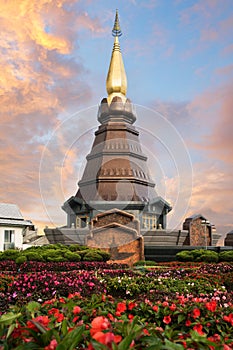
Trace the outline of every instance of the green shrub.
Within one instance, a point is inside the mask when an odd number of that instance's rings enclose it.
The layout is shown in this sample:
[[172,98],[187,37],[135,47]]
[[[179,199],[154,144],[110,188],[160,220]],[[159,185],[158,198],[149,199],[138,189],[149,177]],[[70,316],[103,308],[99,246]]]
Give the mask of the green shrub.
[[40,251],[36,251],[30,250],[32,251],[24,251],[23,255],[26,257],[28,261],[43,261],[45,260],[43,256],[41,256],[43,255],[38,252]]
[[203,249],[194,249],[196,250],[192,250],[192,254],[194,259],[194,261],[199,261],[198,259],[207,251]]
[[68,246],[68,249],[72,252],[79,251],[80,249],[80,245],[78,244],[70,244],[72,245]]
[[20,251],[19,250],[9,249],[5,251],[1,254],[1,260],[14,260],[14,262],[19,255],[20,255]]
[[68,246],[64,245],[59,243],[60,244],[51,244],[45,245],[41,247],[43,250],[48,250],[52,249],[55,250],[59,250],[68,249]]
[[89,250],[92,249],[88,247],[83,245],[82,247],[80,244],[79,249],[82,250]]
[[23,251],[29,252],[27,251],[35,251],[36,250],[37,251],[41,249],[43,247],[39,246],[32,246],[27,248]]
[[78,254],[74,252],[68,251],[64,254],[64,256],[68,261],[77,262],[81,260],[81,256]]
[[225,251],[220,253],[219,256],[219,261],[233,262],[233,250],[229,251]]
[[47,261],[52,261],[47,259],[49,258],[52,258],[63,257],[63,251],[58,249],[46,249],[46,250],[41,252],[42,257]]
[[18,263],[19,265],[27,261],[27,257],[25,255],[21,255],[17,257],[15,261],[17,265]]
[[213,251],[207,250],[203,250],[202,254],[196,258],[196,261],[203,262],[218,262],[219,258],[217,253]]
[[99,262],[103,261],[103,257],[98,253],[94,251],[95,252],[91,251],[87,253],[86,253],[84,257],[83,256],[83,261],[99,261]]
[[82,262],[84,260],[84,256],[92,250],[88,249],[84,249],[86,250],[82,250],[76,251],[76,254],[79,254],[81,258]]
[[101,255],[104,262],[106,262],[111,258],[111,254],[108,252],[101,250],[96,250],[95,252],[100,255]]
[[48,256],[47,259],[48,262],[64,262],[68,260],[66,258],[62,256],[52,257]]
[[178,260],[179,261],[194,261],[194,257],[192,253],[192,251],[182,251],[176,254],[177,261]]

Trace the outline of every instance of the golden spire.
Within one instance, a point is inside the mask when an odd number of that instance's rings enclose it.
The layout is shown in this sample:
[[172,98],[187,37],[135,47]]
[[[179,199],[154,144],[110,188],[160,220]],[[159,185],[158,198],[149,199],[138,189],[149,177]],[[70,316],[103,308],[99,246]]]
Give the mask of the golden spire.
[[113,98],[113,97],[117,96],[121,97],[123,102],[127,101],[126,100],[127,84],[127,79],[124,67],[124,65],[120,49],[120,46],[118,37],[122,35],[120,27],[118,15],[118,11],[116,10],[115,20],[113,29],[112,34],[115,38],[113,48],[111,59],[108,72],[106,83],[106,87],[108,95],[108,104],[110,104]]

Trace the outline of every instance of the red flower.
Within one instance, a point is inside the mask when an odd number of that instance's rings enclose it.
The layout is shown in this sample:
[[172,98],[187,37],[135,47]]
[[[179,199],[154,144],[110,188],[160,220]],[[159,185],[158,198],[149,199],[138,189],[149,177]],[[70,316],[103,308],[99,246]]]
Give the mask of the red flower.
[[223,315],[223,320],[227,322],[229,322],[233,327],[233,314],[232,313],[227,316],[225,315],[224,317]]
[[56,298],[54,298],[49,300],[48,300],[43,303],[42,306],[49,305],[49,304],[53,304],[56,300]]
[[132,310],[137,304],[134,302],[129,302],[128,306],[128,310]]
[[164,316],[163,321],[165,324],[169,324],[171,322],[171,318],[168,314],[168,316]]
[[223,350],[232,350],[232,347],[227,346],[229,345],[223,344]]
[[43,349],[45,350],[55,350],[58,344],[56,340],[54,339],[52,340],[51,340],[50,344]]
[[115,310],[119,313],[121,313],[125,311],[126,309],[126,304],[124,302],[120,302],[117,304],[117,309]]
[[176,305],[174,303],[168,308],[172,311],[175,311],[176,309]]
[[155,305],[151,308],[156,312],[157,312],[159,308],[157,305]]
[[143,333],[146,335],[150,335],[150,334],[147,329],[143,329]]
[[93,339],[94,339],[104,345],[109,346],[113,343],[119,343],[122,339],[123,338],[119,335],[115,335],[111,332],[104,333],[100,331],[93,335]]
[[79,320],[79,316],[75,316],[72,321],[74,323],[75,323]]
[[30,321],[27,321],[27,327],[33,330],[38,331],[38,329],[35,323],[33,322],[39,323],[46,328],[48,325],[50,321],[48,317],[49,316],[39,316],[35,318]]
[[200,315],[200,309],[198,308],[194,308],[193,311],[192,315],[194,319],[198,318]]
[[114,316],[110,313],[108,313],[107,317],[108,317],[110,321],[114,321]]
[[103,344],[108,345],[109,343],[111,344],[114,340],[114,334],[110,332],[104,333],[100,331],[98,332],[97,332],[93,335],[93,339],[94,339],[99,342]]
[[94,318],[92,322],[91,323],[91,328],[90,333],[92,337],[95,333],[96,333],[109,328],[110,324],[107,318],[106,318],[102,316],[97,316],[99,317]]
[[57,322],[61,322],[64,318],[64,315],[61,313],[60,313],[58,309],[54,308],[50,309],[48,312],[48,314],[53,315],[56,317]]
[[73,312],[75,315],[80,313],[81,309],[79,306],[74,306],[73,311]]
[[215,311],[217,306],[217,302],[215,301],[210,301],[212,302],[207,302],[205,305],[207,309],[208,310],[214,312]]
[[185,325],[188,327],[191,325],[191,321],[188,319],[187,318]]
[[121,343],[122,337],[121,335],[114,335],[114,341],[117,345],[120,341]]
[[64,317],[65,316],[61,313],[54,315],[56,316],[56,320],[58,323],[63,321]]
[[59,309],[55,308],[53,308],[49,310],[48,313],[50,315],[55,315],[59,313]]
[[194,326],[193,329],[194,330],[201,335],[204,335],[204,332],[202,330],[203,326],[200,324],[198,324]]
[[128,316],[129,321],[130,319],[131,321],[134,317],[134,315],[130,314]]
[[81,296],[79,292],[74,292],[76,293],[71,294],[73,293],[69,293],[68,298],[69,299],[71,299],[75,297],[76,296],[80,298],[81,298]]

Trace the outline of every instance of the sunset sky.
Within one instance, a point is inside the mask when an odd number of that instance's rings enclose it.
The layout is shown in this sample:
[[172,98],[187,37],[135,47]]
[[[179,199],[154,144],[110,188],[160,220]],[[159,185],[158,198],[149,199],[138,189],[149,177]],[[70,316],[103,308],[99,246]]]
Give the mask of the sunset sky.
[[[132,1],[22,0],[0,0],[0,72],[1,126],[0,131],[1,151],[1,202],[18,204],[25,219],[31,219],[37,227],[65,225],[66,217],[60,206],[75,193],[85,164],[85,157],[90,150],[94,132],[98,127],[97,108],[102,98],[106,96],[105,84],[113,43],[111,33],[117,7],[123,34],[120,43],[128,80],[128,90],[127,95],[138,108],[138,126],[149,160],[150,170],[157,185],[157,191],[171,203],[178,214],[176,221],[179,229],[185,217],[191,214],[200,213],[216,226],[218,232],[224,234],[233,229],[233,22],[233,0],[164,0]],[[154,118],[147,110],[159,113]],[[174,166],[169,165],[169,158],[173,160]]]

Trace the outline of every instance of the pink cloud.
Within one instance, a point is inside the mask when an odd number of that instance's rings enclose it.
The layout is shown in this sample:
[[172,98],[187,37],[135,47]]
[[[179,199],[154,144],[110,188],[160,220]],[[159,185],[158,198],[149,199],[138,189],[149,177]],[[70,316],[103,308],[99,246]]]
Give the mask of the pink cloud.
[[[70,56],[74,54],[75,40],[79,37],[80,31],[87,30],[97,34],[105,31],[102,19],[94,18],[80,10],[79,4],[71,0],[51,1],[47,0],[31,1],[22,0],[18,2],[4,2],[0,7],[0,28],[1,32],[0,45],[0,81],[1,123],[0,134],[1,146],[0,150],[1,162],[1,170],[0,174],[1,188],[0,201],[18,204],[23,214],[36,223],[48,223],[49,219],[41,201],[41,195],[39,186],[40,168],[40,160],[44,146],[64,115],[78,108],[84,103],[90,100],[91,94],[90,87],[85,83],[86,69],[80,58],[74,59]],[[65,146],[60,138],[53,150],[54,168],[50,169],[50,181],[61,172],[61,166],[56,167],[56,160],[63,157]],[[63,201],[63,197],[57,194],[61,202],[57,202],[55,182],[51,182],[54,208],[58,210],[56,225],[64,223],[61,210],[59,208]],[[67,170],[66,177],[73,176],[70,169],[74,154],[70,153],[66,160]]]

